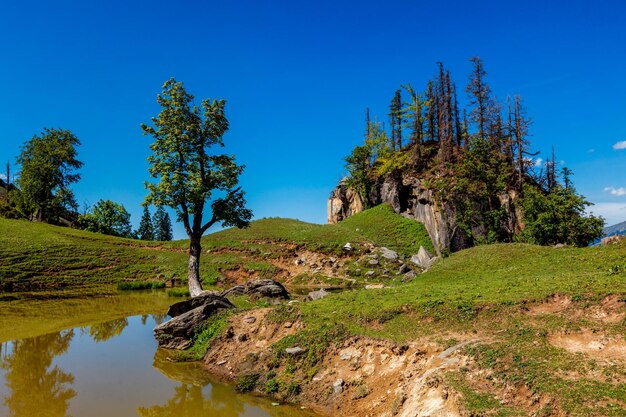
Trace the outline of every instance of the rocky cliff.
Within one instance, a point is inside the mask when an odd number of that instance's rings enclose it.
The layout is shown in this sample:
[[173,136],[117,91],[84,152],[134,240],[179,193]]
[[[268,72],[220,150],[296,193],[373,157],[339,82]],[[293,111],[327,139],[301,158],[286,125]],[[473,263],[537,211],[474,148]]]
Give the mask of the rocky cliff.
[[[487,232],[485,226],[479,222],[472,225],[469,231],[458,224],[459,210],[455,205],[438,197],[434,191],[426,188],[422,180],[412,175],[390,176],[379,179],[372,189],[366,202],[343,181],[332,191],[328,201],[328,223],[336,223],[350,216],[362,211],[368,206],[372,206],[384,203],[390,204],[397,213],[420,222],[424,224],[439,256],[444,252],[454,252],[472,246],[477,238],[486,237]],[[523,227],[520,210],[515,204],[518,195],[511,191],[497,196],[504,214],[501,224],[502,233],[512,237],[520,231]],[[482,207],[474,207],[474,209],[480,211]]]

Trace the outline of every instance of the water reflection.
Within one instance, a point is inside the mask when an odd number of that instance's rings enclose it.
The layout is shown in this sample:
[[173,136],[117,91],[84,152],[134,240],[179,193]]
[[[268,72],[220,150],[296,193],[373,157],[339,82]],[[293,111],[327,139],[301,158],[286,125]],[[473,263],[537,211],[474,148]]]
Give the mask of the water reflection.
[[166,351],[157,350],[151,329],[166,316],[149,315],[113,320],[81,328],[0,344],[0,417],[67,417],[72,416],[115,417],[164,417],[168,416],[187,417],[273,417],[310,415],[286,406],[274,407],[266,399],[237,394],[231,386],[215,382],[199,363],[177,363],[170,360]]
[[[93,341],[97,343],[106,341],[112,338],[112,337],[119,336],[122,332],[128,325],[128,321],[126,317],[121,319],[113,320],[101,323],[90,326],[88,331]],[[145,323],[142,318],[142,324],[146,324]]]
[[61,417],[66,416],[70,400],[77,395],[72,386],[75,377],[70,373],[63,371],[57,366],[52,366],[53,359],[67,351],[74,336],[74,330],[61,332],[12,342],[12,349],[8,349],[8,343],[5,349],[5,353],[0,360],[0,368],[5,371],[5,383],[11,394],[4,397],[4,404],[8,409],[11,417]]

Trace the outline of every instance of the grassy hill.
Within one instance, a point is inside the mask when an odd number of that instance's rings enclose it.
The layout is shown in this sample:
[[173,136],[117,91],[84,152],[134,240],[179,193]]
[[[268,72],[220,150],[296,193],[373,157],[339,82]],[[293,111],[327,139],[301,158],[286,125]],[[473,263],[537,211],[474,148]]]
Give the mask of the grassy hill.
[[[184,240],[171,242],[150,242],[125,239],[49,225],[0,218],[0,289],[13,292],[45,290],[72,290],[101,291],[119,282],[157,280],[174,276],[186,278],[188,242]],[[276,272],[275,259],[293,256],[296,250],[301,249],[328,255],[342,255],[342,247],[349,241],[355,248],[355,255],[361,253],[368,244],[387,246],[407,256],[416,253],[420,245],[433,249],[423,225],[398,216],[387,206],[379,206],[337,225],[317,225],[290,219],[271,218],[255,221],[246,229],[229,229],[203,237],[203,249],[209,252],[201,258],[201,275],[206,285],[216,285],[225,271],[238,269],[260,271],[270,274]]]

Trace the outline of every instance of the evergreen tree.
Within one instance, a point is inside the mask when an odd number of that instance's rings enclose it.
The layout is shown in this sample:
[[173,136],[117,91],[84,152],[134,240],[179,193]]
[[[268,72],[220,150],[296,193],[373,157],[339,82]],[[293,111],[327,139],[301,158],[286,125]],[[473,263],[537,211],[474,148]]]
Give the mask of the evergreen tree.
[[137,231],[138,238],[142,240],[155,240],[155,235],[152,220],[149,211],[148,206],[144,204],[143,210],[143,214],[140,223],[139,228]]
[[172,240],[173,235],[172,231],[172,227],[169,215],[162,206],[158,206],[153,218],[152,226],[154,231],[154,240],[161,241],[167,241]]
[[490,89],[484,79],[487,74],[483,66],[482,60],[476,56],[470,59],[474,66],[466,90],[469,95],[471,104],[473,108],[470,114],[471,119],[478,126],[478,136],[481,140],[485,140],[488,121],[488,114],[490,105],[491,95]]

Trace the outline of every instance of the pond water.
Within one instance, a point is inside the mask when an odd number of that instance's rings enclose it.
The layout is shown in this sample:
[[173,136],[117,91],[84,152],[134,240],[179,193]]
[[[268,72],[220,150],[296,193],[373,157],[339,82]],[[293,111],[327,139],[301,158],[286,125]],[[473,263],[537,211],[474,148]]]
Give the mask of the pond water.
[[309,412],[285,405],[275,406],[267,399],[236,393],[232,387],[212,380],[199,363],[175,363],[169,360],[167,351],[158,350],[151,330],[166,317],[162,314],[142,314],[49,333],[28,338],[0,343],[0,416],[23,417],[99,417],[124,416],[161,417],[239,416],[260,417],[313,416]]

